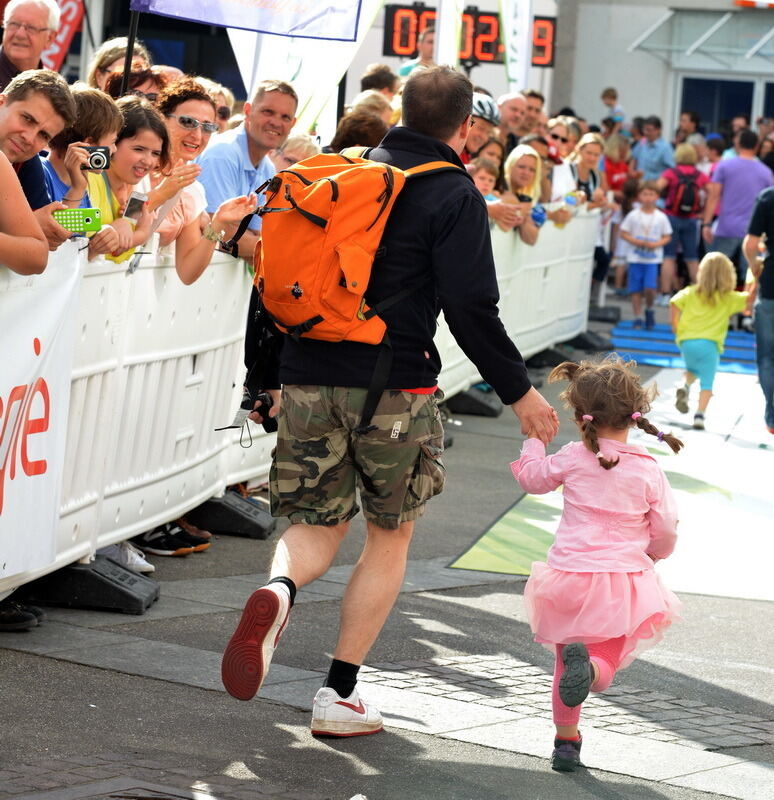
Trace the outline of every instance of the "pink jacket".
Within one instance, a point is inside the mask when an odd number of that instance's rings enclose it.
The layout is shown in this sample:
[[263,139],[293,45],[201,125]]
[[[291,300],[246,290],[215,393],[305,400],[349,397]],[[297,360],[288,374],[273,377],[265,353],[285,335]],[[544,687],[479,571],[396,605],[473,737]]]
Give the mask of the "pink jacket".
[[644,447],[609,439],[600,439],[600,448],[607,459],[620,458],[619,463],[609,471],[601,467],[596,456],[581,442],[569,443],[552,456],[546,456],[544,444],[539,439],[527,439],[523,445],[520,459],[511,464],[513,475],[527,493],[542,494],[564,485],[564,509],[548,558],[548,564],[556,569],[575,572],[634,572],[652,568],[653,563],[648,554],[663,559],[672,553],[676,539],[677,510],[675,500],[664,473]]

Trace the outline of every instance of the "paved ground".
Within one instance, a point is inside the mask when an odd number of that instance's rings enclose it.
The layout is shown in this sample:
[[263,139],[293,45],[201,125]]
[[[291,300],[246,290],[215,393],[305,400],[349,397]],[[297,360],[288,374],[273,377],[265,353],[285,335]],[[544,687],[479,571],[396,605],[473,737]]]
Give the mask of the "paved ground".
[[[162,598],[143,617],[53,608],[46,623],[29,634],[0,634],[0,726],[5,734],[0,752],[0,798],[127,800],[188,797],[240,800],[259,797],[348,799],[360,791],[372,800],[467,800],[511,798],[655,798],[774,797],[774,669],[774,605],[755,597],[722,597],[726,585],[682,595],[686,618],[653,650],[618,677],[611,690],[587,703],[583,719],[585,769],[569,777],[550,771],[549,653],[532,642],[523,612],[521,578],[446,568],[517,496],[506,466],[518,453],[520,437],[511,419],[465,418],[446,457],[449,474],[448,488],[419,527],[403,593],[362,675],[362,691],[385,711],[387,729],[377,736],[342,741],[313,739],[308,732],[310,702],[322,678],[334,641],[339,597],[363,539],[358,525],[329,575],[302,591],[261,698],[242,704],[224,694],[218,678],[219,658],[247,595],[261,580],[274,543],[221,536],[208,552],[183,559],[156,559]],[[737,563],[755,556],[743,539],[726,530],[725,550],[715,556],[733,575]],[[724,585],[723,570],[715,566],[711,581]],[[566,423],[558,445],[572,433]]]

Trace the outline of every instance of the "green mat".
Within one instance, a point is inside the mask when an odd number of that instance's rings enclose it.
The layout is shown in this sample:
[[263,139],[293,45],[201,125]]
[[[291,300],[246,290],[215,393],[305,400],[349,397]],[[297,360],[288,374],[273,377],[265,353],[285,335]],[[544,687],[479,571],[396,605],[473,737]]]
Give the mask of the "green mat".
[[532,561],[545,560],[548,550],[554,539],[555,530],[562,512],[562,494],[558,491],[541,496],[525,495],[518,501],[490,527],[481,536],[469,549],[449,566],[455,568],[518,575],[529,575]]

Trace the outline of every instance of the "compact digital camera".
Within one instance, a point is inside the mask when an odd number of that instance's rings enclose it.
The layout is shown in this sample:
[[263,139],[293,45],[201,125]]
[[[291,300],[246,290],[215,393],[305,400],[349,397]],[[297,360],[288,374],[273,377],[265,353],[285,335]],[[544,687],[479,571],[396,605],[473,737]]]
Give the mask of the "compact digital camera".
[[80,168],[83,170],[104,170],[108,168],[110,164],[110,148],[105,146],[86,146],[82,149],[88,151],[88,162]]

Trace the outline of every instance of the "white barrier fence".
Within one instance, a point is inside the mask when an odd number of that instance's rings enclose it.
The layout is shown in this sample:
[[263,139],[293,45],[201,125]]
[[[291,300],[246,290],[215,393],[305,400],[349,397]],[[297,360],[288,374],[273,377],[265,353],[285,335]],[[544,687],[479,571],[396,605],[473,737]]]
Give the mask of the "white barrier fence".
[[[51,272],[64,257],[83,274],[74,325],[75,339],[59,519],[49,530],[20,530],[0,508],[0,595],[42,575],[92,555],[97,548],[123,540],[177,517],[236,482],[267,476],[273,438],[252,425],[253,447],[241,448],[238,433],[213,430],[230,422],[241,394],[244,325],[251,281],[243,263],[218,252],[199,281],[186,287],[177,278],[172,257],[145,254],[137,271],[128,275],[126,266],[100,260],[86,264],[73,243],[56,253],[43,276],[3,281],[5,270],[0,269],[0,319],[9,291],[33,293],[36,283],[51,280]],[[492,236],[501,294],[500,309],[504,324],[525,358],[585,330],[597,215],[581,213],[562,231],[549,223],[542,229],[537,247],[525,247],[514,234],[494,230]],[[467,360],[441,319],[436,341],[444,366],[438,384],[451,396],[480,379],[474,366]],[[55,553],[53,560],[7,570],[21,537],[40,536],[41,546]],[[6,504],[35,490],[36,476],[11,479],[6,474],[7,450],[0,447],[0,474],[4,474]],[[13,350],[0,358],[0,401],[11,386],[6,359],[20,358]],[[0,341],[7,348],[2,325]]]

